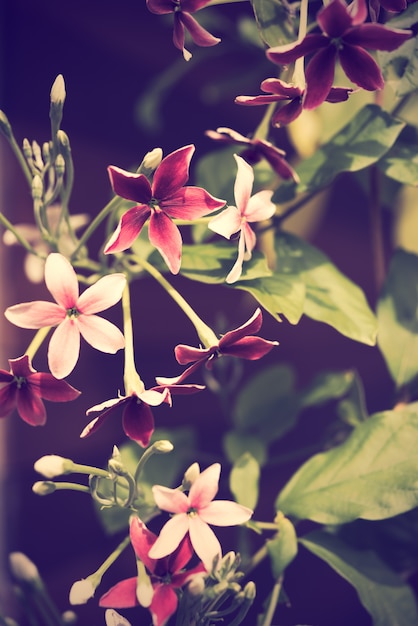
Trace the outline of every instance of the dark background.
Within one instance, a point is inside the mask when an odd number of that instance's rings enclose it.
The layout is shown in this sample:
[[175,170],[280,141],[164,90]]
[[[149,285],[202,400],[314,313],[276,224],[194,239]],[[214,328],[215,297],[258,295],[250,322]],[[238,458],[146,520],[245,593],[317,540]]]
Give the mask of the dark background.
[[[1,6],[0,108],[6,112],[19,142],[25,137],[41,142],[49,140],[49,91],[57,74],[64,74],[67,96],[62,127],[70,137],[77,179],[71,203],[72,212],[96,214],[112,196],[106,169],[110,163],[127,169],[137,167],[146,151],[160,145],[166,153],[190,143],[196,144],[196,158],[215,147],[203,134],[206,129],[227,125],[247,135],[259,121],[262,111],[234,105],[234,95],[258,93],[259,82],[270,74],[263,52],[250,44],[238,47],[237,29],[240,17],[251,17],[250,4],[242,3],[199,14],[213,33],[224,38],[223,47],[193,49],[194,56],[188,67],[171,43],[171,21],[149,13],[143,0],[71,2],[4,0]],[[104,465],[114,446],[124,441],[119,418],[110,419],[95,437],[80,442],[79,435],[86,423],[85,409],[116,394],[121,385],[122,356],[99,355],[83,342],[80,362],[68,381],[84,391],[80,399],[67,405],[49,405],[47,426],[33,430],[14,414],[2,421],[4,448],[1,507],[3,528],[1,600],[11,615],[18,616],[7,574],[7,551],[23,551],[37,564],[61,611],[68,609],[68,592],[73,582],[93,572],[113,549],[119,538],[106,539],[89,500],[83,494],[59,493],[41,499],[32,493],[31,484],[40,477],[33,470],[33,462],[44,454],[61,454],[81,463]],[[377,349],[354,343],[324,325],[304,319],[295,328],[285,321],[280,325],[266,314],[262,334],[281,343],[262,363],[293,363],[300,385],[306,385],[318,370],[357,368],[365,384],[369,412],[391,407],[393,391],[382,359]],[[327,208],[311,238],[349,278],[361,285],[373,306],[375,299],[366,202],[360,187],[351,179],[342,177],[328,200]],[[306,555],[290,567],[286,586],[293,608],[281,608],[277,622],[282,625],[303,623],[324,626],[370,623],[353,590],[313,556]],[[152,386],[155,375],[174,375],[179,371],[172,352],[176,343],[196,344],[195,331],[157,284],[145,279],[135,287],[133,302],[138,366],[147,386]],[[199,432],[199,450],[218,451],[223,423],[216,400],[207,391],[204,395],[175,399],[173,409],[162,407],[154,412],[158,426],[172,427],[193,422]],[[227,317],[227,328],[237,327],[251,316],[256,306],[249,296],[220,287],[204,287],[177,276],[171,280],[209,324],[216,324],[220,307]],[[13,223],[31,220],[31,197],[7,143],[1,139],[1,209]],[[50,298],[44,287],[27,284],[22,268],[23,251],[8,248],[2,256],[3,307],[27,300]],[[7,359],[22,355],[32,336],[32,331],[18,331],[3,320],[0,342],[2,360],[0,367],[7,368]],[[162,71],[171,84],[158,111],[156,100],[144,122],[138,115],[144,93],[152,89]],[[133,554],[126,554],[106,575],[97,597],[118,580],[135,574]],[[94,599],[78,610],[82,626],[100,626],[105,621]],[[326,411],[304,421],[298,436],[309,443],[328,418]],[[268,473],[264,489],[270,490],[272,499],[295,467]],[[260,600],[265,596],[270,575],[266,564],[255,573]],[[42,348],[34,361],[38,370],[47,368]],[[121,324],[118,307],[106,316]],[[245,373],[254,373],[258,364],[245,364]],[[196,459],[205,467],[208,459],[196,451]],[[92,249],[101,243],[100,234],[89,243]],[[148,613],[144,612],[141,623],[148,624]],[[246,623],[255,625],[255,613]]]

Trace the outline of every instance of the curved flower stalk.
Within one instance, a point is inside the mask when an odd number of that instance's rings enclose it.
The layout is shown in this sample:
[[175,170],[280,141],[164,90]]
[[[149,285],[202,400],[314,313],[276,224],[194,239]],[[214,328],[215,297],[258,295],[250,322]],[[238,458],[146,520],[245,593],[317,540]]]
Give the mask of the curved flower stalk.
[[164,14],[173,13],[174,23],[173,42],[176,48],[182,51],[184,59],[188,62],[193,55],[185,48],[185,28],[190,34],[192,39],[196,45],[203,47],[210,47],[218,44],[221,40],[214,36],[201,26],[191,14],[206,6],[210,0],[147,0],[147,6],[150,11],[155,14]]
[[238,257],[233,267],[226,278],[227,283],[236,282],[241,276],[243,262],[250,259],[256,243],[256,235],[250,224],[268,219],[274,215],[276,206],[270,201],[274,191],[264,190],[251,196],[254,179],[253,169],[245,160],[238,156],[234,155],[238,168],[234,189],[236,205],[228,207],[209,222],[208,227],[215,232],[229,239],[234,234],[239,232]]
[[286,153],[268,141],[255,138],[251,139],[227,127],[218,127],[216,131],[208,130],[204,133],[213,140],[229,144],[236,144],[246,146],[240,156],[251,165],[253,165],[263,158],[269,163],[272,168],[279,176],[285,180],[292,179],[296,182],[299,182],[299,177],[293,169],[285,159]]
[[38,372],[32,367],[28,354],[18,358],[9,360],[10,372],[0,369],[0,416],[4,417],[12,412],[15,407],[20,417],[26,422],[33,426],[45,425],[46,420],[46,412],[43,400],[58,402],[67,402],[75,399],[82,393],[63,380],[58,380],[48,373]]
[[204,386],[192,384],[178,385],[174,384],[165,386],[161,385],[147,390],[139,391],[132,391],[125,396],[108,400],[87,410],[86,415],[99,412],[99,416],[95,418],[85,427],[80,436],[83,438],[91,435],[101,427],[105,419],[119,407],[123,407],[122,424],[126,435],[143,447],[147,447],[154,429],[154,419],[151,407],[166,403],[172,405],[171,394],[192,394],[204,389]]
[[277,341],[271,341],[250,335],[252,333],[257,332],[261,329],[262,323],[262,312],[258,307],[254,314],[246,323],[222,336],[218,343],[206,348],[197,348],[181,344],[176,346],[175,351],[176,360],[183,365],[192,363],[181,375],[175,378],[166,378],[158,377],[156,380],[160,385],[179,384],[194,372],[204,363],[208,369],[211,369],[215,359],[221,356],[232,356],[252,360],[258,360],[270,352],[273,347],[279,345]]
[[274,47],[267,50],[267,57],[276,64],[285,65],[301,57],[313,54],[306,68],[306,92],[304,98],[304,108],[311,109],[318,107],[327,97],[332,87],[335,64],[338,58],[345,73],[350,80],[365,90],[374,91],[383,88],[384,82],[381,70],[377,63],[365,49],[391,51],[395,50],[412,36],[412,31],[396,29],[373,23],[364,24],[367,18],[367,6],[365,0],[354,0],[348,7],[343,0],[333,0],[317,13],[317,22],[322,34],[313,33],[306,35],[303,40],[287,45]]
[[[150,575],[152,590],[152,599],[149,608],[152,616],[153,626],[164,626],[172,615],[176,612],[178,604],[177,592],[192,579],[195,574],[200,574],[205,571],[204,565],[200,564],[189,570],[184,569],[193,556],[193,550],[189,538],[185,537],[173,553],[160,559],[149,558],[149,551],[157,540],[157,536],[149,530],[139,518],[133,517],[130,523],[130,537],[137,559],[145,565]],[[99,606],[107,608],[131,608],[139,605],[138,595],[138,577],[131,577],[118,583],[102,596],[99,601]]]
[[51,253],[45,262],[45,279],[46,285],[56,302],[35,301],[18,304],[10,307],[5,311],[6,318],[12,323],[22,328],[38,329],[50,326],[57,326],[50,340],[48,352],[48,362],[50,370],[55,378],[62,379],[71,373],[78,360],[80,348],[80,334],[94,348],[107,353],[115,353],[124,346],[124,338],[120,330],[112,323],[96,315],[117,303],[121,299],[126,280],[124,274],[113,274],[103,277],[79,295],[79,287],[75,271],[67,259],[59,253]]
[[245,523],[251,518],[253,511],[248,508],[231,501],[222,500],[212,501],[217,494],[221,468],[220,463],[215,463],[202,472],[193,482],[188,495],[178,490],[156,485],[152,490],[156,504],[161,510],[169,512],[172,516],[162,529],[158,538],[149,551],[149,558],[162,558],[171,554],[177,549],[183,539],[188,535],[196,553],[203,563],[207,571],[212,571],[215,557],[221,558],[222,553],[221,546],[216,536],[209,525],[222,526],[231,526]]
[[[235,98],[235,103],[243,105],[252,106],[267,105],[275,102],[284,106],[277,106],[272,116],[271,122],[273,126],[278,127],[288,124],[296,119],[302,112],[304,108],[307,108],[304,100],[305,90],[295,84],[285,82],[276,78],[268,78],[261,82],[260,88],[267,95],[249,96],[239,96]],[[325,102],[335,103],[347,101],[349,96],[353,89],[344,87],[338,87],[332,86],[325,98]]]
[[181,261],[182,239],[178,227],[173,223],[172,218],[193,220],[225,205],[225,201],[215,198],[202,188],[185,185],[189,177],[189,165],[195,149],[194,145],[189,145],[175,151],[163,159],[155,171],[152,186],[144,174],[134,174],[110,165],[108,170],[114,192],[120,197],[139,203],[123,214],[116,230],[105,247],[105,254],[120,252],[130,247],[139,234],[149,217],[149,241],[159,250],[173,275],[179,272]]

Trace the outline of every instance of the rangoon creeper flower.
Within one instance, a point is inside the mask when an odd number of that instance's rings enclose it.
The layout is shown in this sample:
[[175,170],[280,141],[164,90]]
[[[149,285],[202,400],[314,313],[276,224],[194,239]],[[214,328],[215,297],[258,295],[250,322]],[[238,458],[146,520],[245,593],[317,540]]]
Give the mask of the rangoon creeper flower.
[[221,40],[210,33],[199,24],[191,14],[206,6],[210,0],[147,0],[147,6],[150,11],[155,14],[164,14],[173,13],[174,19],[174,23],[173,42],[176,48],[182,51],[185,60],[189,61],[192,55],[185,47],[185,28],[190,34],[192,39],[196,45],[203,47],[209,47],[218,44]]
[[112,274],[103,277],[79,295],[79,287],[75,271],[67,259],[59,253],[53,253],[48,256],[45,266],[45,281],[48,289],[55,299],[56,303],[40,301],[28,302],[9,307],[5,313],[6,318],[20,328],[38,329],[48,326],[57,326],[50,340],[48,352],[48,362],[51,373],[58,379],[62,379],[71,373],[78,360],[80,348],[80,334],[94,348],[107,353],[114,353],[125,346],[124,338],[118,327],[95,314],[115,305],[121,298],[126,281],[124,274]]
[[91,580],[87,578],[76,581],[72,586],[70,590],[69,597],[69,601],[71,605],[79,605],[86,604],[88,600],[94,597],[95,590],[96,588],[93,584]]
[[75,399],[82,393],[64,381],[55,379],[50,373],[38,372],[32,367],[30,359],[26,354],[19,358],[9,360],[10,372],[0,369],[0,417],[6,417],[15,407],[20,417],[26,422],[33,426],[45,425],[46,419],[46,411],[43,400],[58,402],[67,402]]
[[306,91],[304,99],[304,108],[313,109],[320,105],[327,97],[330,92],[334,78],[335,63],[338,59],[346,75],[352,82],[369,91],[382,89],[384,85],[382,73],[377,63],[365,49],[393,51],[412,36],[412,31],[391,28],[375,23],[364,24],[368,14],[366,0],[354,0],[348,7],[343,0],[333,0],[317,13],[317,22],[322,32],[307,34],[304,39],[291,44],[270,48],[266,53],[269,60],[280,65],[286,65],[303,56],[313,55],[306,68]]
[[[137,559],[145,565],[150,574],[153,593],[151,602],[148,607],[151,613],[154,626],[164,626],[177,609],[178,603],[177,591],[191,580],[195,574],[206,572],[204,567],[201,563],[189,570],[183,570],[193,556],[193,550],[188,537],[184,537],[172,554],[160,559],[151,559],[148,553],[157,540],[157,536],[149,530],[139,518],[133,517],[130,523],[130,537]],[[117,608],[131,608],[139,605],[138,594],[138,577],[131,577],[118,583],[100,598],[98,606]]]
[[[296,119],[306,107],[304,100],[305,90],[295,84],[285,82],[276,78],[269,78],[262,81],[260,86],[262,91],[269,95],[247,96],[239,96],[234,99],[237,104],[252,106],[267,105],[274,102],[281,103],[287,102],[283,106],[277,107],[272,116],[271,122],[273,126],[277,127],[288,124]],[[336,103],[346,101],[354,89],[342,87],[331,87],[325,98],[325,102]]]
[[253,511],[248,508],[231,501],[222,500],[212,501],[217,494],[221,468],[220,463],[215,463],[202,472],[192,485],[188,495],[178,490],[157,485],[152,488],[155,501],[159,508],[173,515],[169,521],[164,525],[157,540],[150,549],[148,556],[153,559],[162,558],[174,552],[187,534],[196,553],[203,563],[207,571],[212,571],[214,558],[221,557],[222,552],[220,543],[209,525],[222,526],[231,526],[245,523],[251,518]]
[[285,180],[292,179],[296,182],[299,182],[299,177],[285,159],[286,153],[275,146],[269,141],[256,138],[251,139],[227,127],[219,127],[215,131],[209,130],[204,133],[213,140],[229,144],[237,144],[244,145],[245,149],[240,154],[250,165],[254,165],[263,157],[278,175]]
[[143,447],[147,447],[154,429],[154,418],[150,406],[157,406],[163,403],[172,404],[171,394],[192,394],[204,389],[204,386],[192,384],[158,386],[142,391],[132,391],[125,396],[109,400],[94,406],[87,410],[86,415],[98,412],[102,413],[95,418],[85,427],[80,436],[84,438],[94,433],[103,423],[106,418],[119,406],[123,406],[122,425],[126,435]]
[[254,179],[253,168],[241,157],[234,155],[238,168],[234,189],[236,206],[229,206],[209,222],[208,227],[215,232],[229,239],[235,233],[239,232],[238,257],[233,267],[226,278],[226,283],[234,283],[241,277],[243,262],[250,259],[256,243],[256,234],[249,224],[268,219],[275,214],[275,205],[270,201],[274,191],[264,190],[251,196]]
[[252,317],[244,324],[236,329],[228,332],[223,335],[217,344],[207,348],[197,348],[181,344],[175,346],[175,356],[178,363],[182,365],[192,363],[180,376],[173,378],[167,378],[159,377],[155,380],[161,385],[175,385],[179,384],[199,368],[202,363],[205,363],[207,369],[211,369],[215,359],[221,356],[232,356],[252,360],[258,360],[270,352],[273,347],[279,345],[277,341],[271,341],[250,335],[251,333],[258,332],[262,325],[262,312],[258,307]]
[[144,174],[134,174],[110,165],[108,170],[114,192],[120,197],[139,203],[123,214],[116,230],[108,242],[104,250],[106,254],[120,252],[130,247],[149,217],[149,241],[159,250],[173,275],[179,272],[181,261],[182,239],[179,229],[173,222],[171,218],[191,220],[201,217],[214,209],[222,208],[226,201],[215,198],[202,188],[185,185],[189,177],[189,164],[195,149],[194,145],[189,145],[175,151],[163,159],[154,174],[152,186]]

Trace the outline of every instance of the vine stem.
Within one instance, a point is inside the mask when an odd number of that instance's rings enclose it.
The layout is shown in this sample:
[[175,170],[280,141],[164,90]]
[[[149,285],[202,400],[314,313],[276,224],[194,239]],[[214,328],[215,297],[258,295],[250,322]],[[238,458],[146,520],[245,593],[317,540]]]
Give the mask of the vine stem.
[[259,626],[271,626],[271,623],[274,616],[282,587],[283,581],[283,576],[280,576],[276,582],[273,588],[268,608],[263,620]]
[[90,224],[86,229],[83,234],[80,238],[76,247],[71,256],[71,261],[75,259],[78,253],[96,229],[107,216],[111,212],[116,209],[123,200],[118,196],[114,196],[110,202],[104,207],[96,217]]
[[36,334],[29,345],[25,353],[30,359],[32,361],[38,350],[47,336],[50,330],[51,326],[47,326],[38,330]]

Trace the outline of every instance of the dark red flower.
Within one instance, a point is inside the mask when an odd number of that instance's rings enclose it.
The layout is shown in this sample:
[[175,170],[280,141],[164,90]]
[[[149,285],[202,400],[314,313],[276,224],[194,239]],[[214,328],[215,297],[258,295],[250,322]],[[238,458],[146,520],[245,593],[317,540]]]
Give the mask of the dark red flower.
[[[178,604],[177,590],[184,586],[195,574],[206,573],[205,567],[201,563],[188,571],[184,569],[192,557],[193,549],[188,536],[183,539],[177,549],[169,556],[159,559],[151,559],[148,555],[151,548],[157,540],[157,536],[149,530],[139,518],[133,517],[130,524],[130,532],[131,542],[137,557],[149,571],[153,590],[152,600],[149,609],[152,615],[153,626],[164,626],[172,615],[176,612]],[[139,605],[137,594],[138,577],[131,577],[118,583],[102,596],[99,601],[99,606],[107,608],[131,608]]]
[[209,47],[218,44],[221,40],[210,33],[199,24],[191,14],[206,6],[210,0],[147,0],[147,6],[150,11],[155,14],[164,14],[173,13],[174,17],[174,23],[173,42],[176,47],[183,52],[184,60],[189,61],[192,55],[184,46],[185,42],[185,29],[189,32],[195,44],[202,47]]
[[65,402],[73,400],[82,393],[63,380],[58,380],[49,373],[39,372],[33,369],[30,359],[26,354],[19,358],[9,360],[10,372],[0,369],[0,385],[4,385],[0,389],[0,417],[6,417],[15,407],[21,418],[30,425],[37,426],[45,424],[46,420],[46,412],[43,400],[58,402]]
[[341,0],[333,0],[317,13],[317,23],[323,33],[309,33],[303,40],[287,45],[270,48],[266,54],[271,61],[280,65],[286,65],[303,56],[313,55],[306,68],[306,89],[303,106],[307,109],[317,108],[327,97],[333,85],[335,64],[338,59],[348,78],[363,89],[371,91],[383,88],[384,82],[380,67],[365,49],[393,51],[412,36],[412,31],[396,29],[373,23],[364,24],[367,17],[367,9],[366,0],[355,0],[348,6]]
[[[269,95],[247,96],[239,96],[234,100],[238,104],[250,106],[265,105],[275,102],[280,103],[286,103],[281,106],[277,107],[272,117],[272,125],[277,127],[288,124],[296,119],[302,112],[306,105],[304,101],[304,96],[305,90],[295,85],[287,83],[277,78],[268,78],[263,81],[260,86],[262,91]],[[354,89],[342,87],[332,87],[324,100],[328,102],[334,103],[346,101]]]

